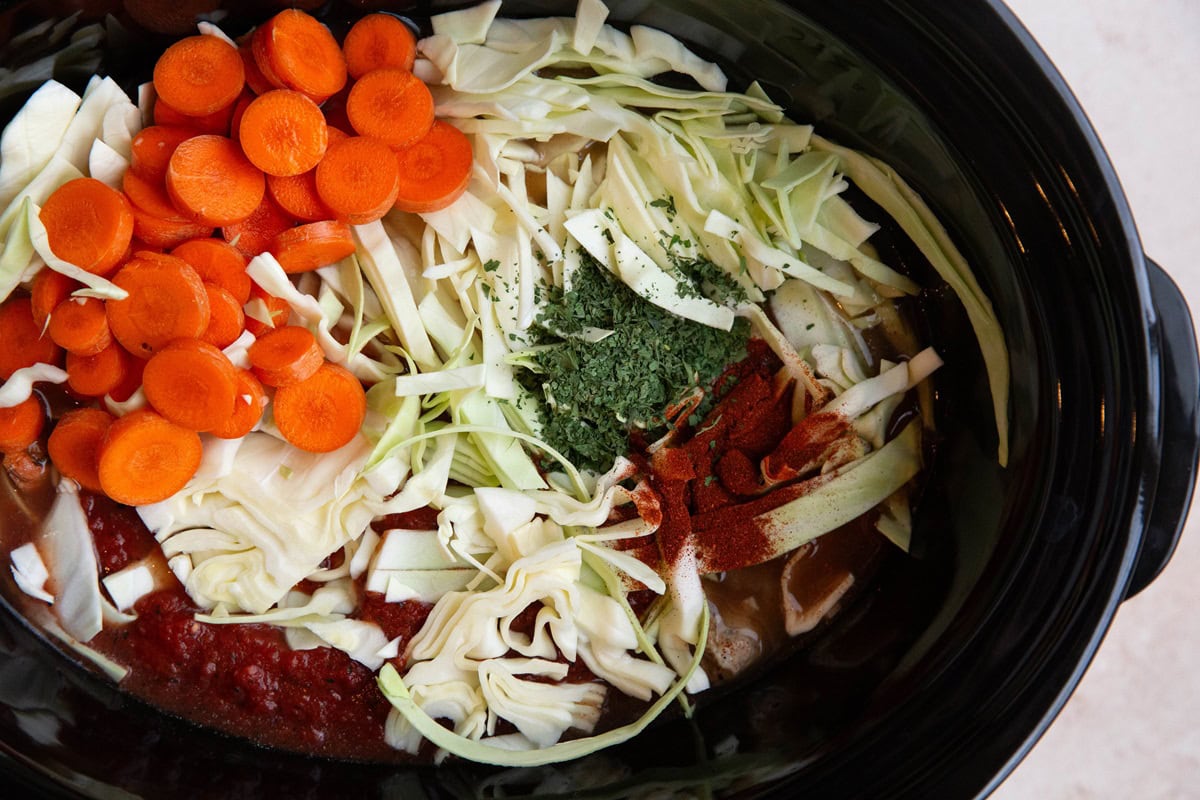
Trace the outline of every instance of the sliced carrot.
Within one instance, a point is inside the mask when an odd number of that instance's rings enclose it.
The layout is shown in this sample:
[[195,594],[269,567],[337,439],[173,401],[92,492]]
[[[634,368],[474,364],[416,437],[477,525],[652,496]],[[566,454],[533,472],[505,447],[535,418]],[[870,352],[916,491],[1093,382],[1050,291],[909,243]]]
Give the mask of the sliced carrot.
[[239,46],[239,53],[242,59],[247,88],[256,95],[260,95],[277,88],[282,88],[268,80],[259,67],[253,53],[253,47],[248,41]]
[[239,140],[248,160],[268,175],[283,176],[298,175],[316,167],[325,153],[328,137],[325,119],[319,107],[307,95],[289,90],[274,90],[261,95],[249,104],[241,120],[239,131]]
[[109,325],[113,336],[131,353],[141,358],[149,358],[176,338],[198,338],[208,326],[210,312],[207,293],[197,272],[184,261],[176,257],[142,252],[138,254],[112,278],[115,284],[129,293],[124,300],[106,302]]
[[98,470],[99,449],[115,417],[105,411],[97,408],[80,408],[65,413],[57,422],[47,441],[47,453],[60,474],[79,483],[82,487],[91,491],[102,491]]
[[[354,130],[346,113],[346,102],[349,94],[350,86],[346,88],[327,99],[325,103],[321,104],[322,111],[331,130],[336,129],[342,132]],[[330,143],[334,142],[331,137]]]
[[247,258],[252,258],[260,253],[267,251],[275,237],[292,228],[296,220],[285,211],[269,196],[265,195],[258,208],[245,220],[222,228],[222,235],[225,240]]
[[248,434],[258,423],[268,402],[263,386],[249,370],[242,369],[237,371],[237,393],[234,411],[230,418],[212,430],[211,434],[219,438],[231,439],[240,438]]
[[273,402],[275,422],[285,440],[299,448],[311,452],[328,452],[346,445],[358,434],[365,416],[366,408],[365,392],[357,378],[343,367],[326,362],[309,378],[298,383],[280,388],[276,391]]
[[125,374],[119,383],[107,392],[107,397],[117,402],[124,402],[134,395],[142,387],[142,377],[146,360],[136,357],[120,348],[125,355],[125,361],[128,368]]
[[207,431],[223,423],[233,414],[237,383],[235,367],[217,347],[198,339],[178,339],[148,359],[143,375],[143,387],[148,403],[166,419],[189,430]]
[[300,226],[277,235],[271,245],[270,251],[288,274],[310,271],[337,262],[355,252],[355,244],[350,226],[338,221],[323,221]]
[[268,193],[282,209],[295,218],[307,222],[313,222],[335,218],[336,214],[321,200],[316,187],[316,173],[314,169],[300,175],[280,177],[268,175],[267,180]]
[[272,64],[268,50],[268,43],[271,32],[269,24],[265,24],[255,29],[250,40],[250,48],[252,57],[263,79],[270,89],[277,89],[288,88],[276,72]]
[[105,275],[114,270],[126,252],[133,234],[134,219],[128,203],[123,195],[96,179],[78,178],[67,182],[53,192],[42,207],[39,218],[47,230],[50,248],[56,256],[89,272]]
[[155,64],[153,78],[156,96],[183,114],[195,116],[211,114],[232,104],[244,87],[244,70],[241,57],[235,47],[215,36],[197,35],[179,40],[166,49]]
[[277,77],[284,87],[304,93],[318,103],[339,91],[347,81],[346,63],[340,47],[326,26],[307,13],[292,8],[281,12],[264,24],[257,33],[253,44],[259,44],[261,34],[261,48],[268,66],[264,66],[263,58],[259,58],[259,50],[255,51],[256,60],[268,80],[273,76]]
[[245,92],[234,104],[229,127],[229,137],[240,144],[240,126],[246,110],[256,97],[252,92]]
[[399,184],[395,205],[397,209],[414,213],[427,213],[449,207],[466,189],[470,180],[473,158],[471,143],[462,132],[448,123],[438,120],[421,140],[396,152],[399,178]]
[[35,276],[30,287],[32,312],[35,323],[41,328],[45,326],[51,312],[77,289],[84,285],[50,268],[42,268]]
[[66,359],[67,384],[77,394],[88,397],[100,397],[113,392],[121,385],[131,370],[134,361],[141,361],[131,356],[118,342],[112,342],[109,346],[92,355],[79,355],[68,352]]
[[141,177],[130,168],[123,177],[122,187],[128,201],[135,207],[158,219],[177,222],[189,220],[175,206],[167,192],[164,180],[154,181]]
[[186,115],[159,98],[154,101],[154,119],[156,126],[176,127],[189,131],[192,136],[208,134],[225,136],[229,134],[236,101],[209,114],[201,115]]
[[229,291],[215,284],[205,282],[205,288],[208,294],[210,310],[210,318],[208,326],[200,337],[202,341],[222,349],[233,343],[245,329],[245,317],[242,304]]
[[112,499],[128,505],[144,505],[165,500],[183,488],[196,473],[202,457],[202,443],[197,433],[172,423],[154,411],[143,409],[131,413],[113,422],[104,436],[98,451],[98,477],[102,491]]
[[143,179],[155,183],[162,183],[165,178],[170,157],[179,144],[195,135],[196,131],[183,127],[160,125],[155,125],[143,129],[133,139],[131,145],[131,164],[130,169]]
[[62,351],[44,331],[43,326],[34,320],[31,300],[27,297],[12,297],[0,306],[0,379],[7,380],[16,370],[42,363],[57,365],[62,358]]
[[109,329],[104,301],[94,298],[80,297],[67,299],[52,312],[47,331],[53,341],[70,353],[87,356],[94,355],[110,345],[113,340]]
[[430,91],[422,81],[406,70],[387,68],[366,73],[352,87],[346,102],[346,112],[355,131],[362,135],[377,138],[392,147],[402,147],[412,144],[428,132],[434,120],[434,102]]
[[263,384],[277,388],[294,384],[311,377],[324,362],[324,354],[314,335],[302,326],[288,325],[267,332],[248,347],[247,355],[254,374]]
[[[193,238],[210,236],[214,230],[213,226],[187,220],[170,220],[157,217],[137,207],[133,207],[132,211],[134,219],[134,235],[155,249],[160,250],[174,247],[183,242]],[[135,253],[140,251],[134,248]]]
[[166,183],[168,192],[176,206],[196,221],[215,226],[229,225],[247,219],[263,200],[265,185],[264,174],[246,158],[238,144],[225,137],[213,135],[200,135],[185,141],[176,149],[169,162]]
[[246,315],[245,319],[246,329],[252,333],[255,337],[259,337],[274,328],[286,324],[291,312],[290,306],[284,299],[269,294],[256,284],[252,284],[251,298],[245,307]]
[[251,278],[246,274],[247,258],[229,243],[213,238],[199,238],[187,241],[174,248],[170,254],[182,259],[192,266],[203,281],[224,288],[243,306],[250,298]]
[[12,407],[0,407],[0,451],[5,453],[25,450],[36,441],[41,434],[45,420],[45,410],[40,397],[35,394]]
[[349,137],[331,146],[316,169],[316,187],[321,200],[341,218],[353,224],[365,224],[381,218],[394,205],[399,181],[397,161],[394,155],[382,141],[366,137]]
[[363,17],[353,25],[343,41],[343,49],[349,73],[355,80],[374,70],[384,68],[395,68],[412,71],[416,54],[416,39],[411,29],[400,18],[384,13],[375,13]]

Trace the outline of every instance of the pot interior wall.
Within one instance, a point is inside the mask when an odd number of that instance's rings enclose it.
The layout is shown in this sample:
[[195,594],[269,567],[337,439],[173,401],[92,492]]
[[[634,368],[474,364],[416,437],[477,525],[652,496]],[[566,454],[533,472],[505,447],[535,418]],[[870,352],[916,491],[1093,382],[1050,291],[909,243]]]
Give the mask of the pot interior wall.
[[[797,121],[810,121],[829,138],[864,149],[888,161],[925,197],[965,253],[997,309],[1012,354],[1012,456],[1007,470],[996,465],[996,439],[983,365],[962,308],[904,237],[885,230],[879,241],[886,261],[904,265],[929,290],[922,299],[928,336],[948,364],[937,375],[939,434],[929,486],[919,508],[914,559],[893,558],[875,587],[844,612],[811,648],[761,674],[750,687],[713,699],[690,721],[678,719],[625,746],[570,766],[500,772],[468,766],[399,771],[274,755],[164,717],[64,666],[19,623],[1,614],[0,747],[16,762],[33,762],[82,791],[97,792],[107,784],[148,796],[234,795],[265,786],[271,795],[384,797],[536,794],[552,786],[595,787],[595,796],[616,796],[659,781],[685,788],[706,781],[724,792],[753,796],[795,781],[823,797],[875,796],[874,790],[972,793],[982,788],[1035,728],[1106,621],[1124,573],[1130,477],[1137,447],[1115,453],[1112,442],[1135,441],[1129,426],[1142,397],[1119,377],[1144,373],[1141,339],[1121,326],[1141,323],[1135,235],[1113,195],[1113,182],[1048,81],[987,3],[940,4],[893,0],[826,2],[642,0],[610,3],[613,20],[668,29],[725,64],[737,90],[757,78]],[[144,78],[163,39],[151,38],[109,62],[128,88]],[[504,13],[514,16],[572,13],[575,3],[505,2]],[[251,23],[240,3],[228,27],[236,35]],[[1036,675],[1049,682],[1034,693],[1011,683]],[[12,16],[19,28],[51,4]],[[985,716],[969,723],[968,708]]]

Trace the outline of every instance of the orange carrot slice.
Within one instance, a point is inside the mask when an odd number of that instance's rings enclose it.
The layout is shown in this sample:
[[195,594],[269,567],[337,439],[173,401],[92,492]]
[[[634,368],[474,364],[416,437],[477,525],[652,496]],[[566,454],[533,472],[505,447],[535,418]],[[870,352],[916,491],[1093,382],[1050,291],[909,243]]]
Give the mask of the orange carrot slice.
[[358,434],[365,416],[366,400],[362,385],[348,370],[326,361],[309,379],[277,389],[274,398],[274,420],[284,438],[298,448],[311,452],[328,452],[346,445]]
[[289,176],[298,175],[316,167],[325,153],[328,137],[325,119],[319,107],[305,95],[291,90],[274,90],[261,95],[250,103],[242,117],[238,133],[239,141],[246,156],[252,163],[268,175]]
[[235,367],[217,347],[198,339],[178,339],[148,359],[143,375],[143,387],[148,403],[161,415],[176,424],[194,431],[208,431],[225,422],[233,413],[237,382]]
[[160,250],[171,248],[190,239],[209,236],[213,233],[213,226],[187,220],[173,220],[159,218],[135,206],[132,210],[134,221],[134,233],[136,237],[152,247]]
[[143,505],[165,500],[183,488],[196,473],[202,457],[202,443],[197,433],[172,423],[154,411],[143,409],[131,413],[113,422],[105,434],[98,450],[98,477],[101,490],[115,501],[129,505]]
[[403,147],[415,142],[428,132],[434,120],[434,104],[431,93],[424,83],[410,72],[401,69],[387,68],[366,73],[353,85],[346,102],[346,113],[355,131],[362,135],[377,138],[392,147]]
[[133,139],[131,145],[131,164],[130,169],[142,178],[153,183],[160,184],[164,182],[170,157],[179,144],[195,135],[195,131],[183,127],[155,125],[143,129]]
[[324,362],[324,354],[314,335],[307,329],[299,326],[289,325],[266,332],[248,348],[247,355],[255,376],[265,385],[277,388],[294,384],[311,377]]
[[98,492],[102,491],[98,470],[98,456],[101,444],[114,420],[112,415],[98,408],[80,408],[65,413],[58,421],[47,442],[48,455],[60,474],[79,483],[85,489]]
[[105,275],[114,270],[126,253],[133,234],[134,220],[132,212],[124,196],[98,180],[90,178],[79,178],[67,182],[53,192],[42,207],[39,218],[47,230],[50,248],[56,256],[89,272]]
[[242,304],[229,291],[215,284],[204,283],[208,295],[210,310],[210,318],[208,326],[201,336],[201,340],[219,349],[227,347],[237,339],[245,328],[245,317]]
[[461,196],[469,184],[473,159],[471,143],[463,133],[448,123],[438,120],[424,137],[415,143],[396,152],[399,182],[395,205],[397,209],[414,213],[426,213],[446,208]]
[[229,135],[232,117],[236,106],[236,101],[210,114],[200,115],[189,115],[181,112],[160,99],[156,99],[154,106],[154,119],[156,126],[177,127],[188,131],[193,136],[207,134],[224,136]]
[[[251,289],[251,299],[246,305],[246,329],[252,333],[255,337],[259,337],[268,331],[287,323],[291,310],[290,306],[284,299],[269,294],[255,283]],[[258,319],[257,316],[265,317],[268,321]]]
[[44,334],[43,327],[34,320],[31,300],[27,297],[13,297],[0,305],[0,379],[7,380],[16,370],[42,363],[57,365],[62,358],[62,351],[48,334]]
[[225,240],[247,258],[252,258],[260,253],[267,251],[275,237],[292,228],[295,223],[294,218],[280,207],[270,196],[265,195],[258,208],[247,219],[222,228],[222,235]]
[[366,137],[349,137],[331,146],[316,169],[316,187],[321,200],[341,218],[353,224],[365,224],[381,218],[393,205],[397,194],[399,178],[396,158],[382,141]]
[[31,307],[34,320],[39,329],[45,325],[52,311],[76,290],[84,285],[50,268],[43,268],[37,272],[31,284]]
[[234,104],[229,127],[229,137],[240,144],[240,126],[246,110],[255,98],[255,95],[249,92],[245,92]]
[[96,354],[111,344],[112,339],[108,324],[105,303],[97,298],[67,298],[52,312],[47,331],[53,341],[70,353],[86,356]]
[[355,250],[355,244],[350,226],[338,221],[323,221],[295,227],[274,237],[270,250],[288,274],[308,271],[332,264],[352,254]]
[[156,96],[183,114],[195,116],[211,114],[232,104],[244,87],[244,70],[241,57],[236,48],[218,37],[199,35],[179,40],[165,50],[155,65],[153,78]]
[[140,176],[131,169],[123,176],[122,187],[127,199],[133,206],[156,218],[166,221],[188,221],[186,217],[176,208],[166,190],[164,181],[151,181]]
[[316,173],[315,169],[299,175],[282,177],[267,175],[267,192],[284,211],[299,220],[310,222],[333,219],[336,215],[321,199],[316,186]]
[[353,25],[343,41],[343,49],[349,73],[355,80],[374,70],[384,68],[394,68],[411,71],[415,60],[416,52],[416,39],[411,29],[400,18],[384,13],[375,13],[363,17]]
[[67,384],[77,394],[88,397],[100,397],[113,392],[120,387],[131,370],[134,361],[141,361],[131,356],[118,342],[112,342],[109,346],[92,355],[79,355],[68,352],[66,359]]
[[[255,53],[256,61],[269,81],[274,76],[287,88],[304,93],[318,103],[339,91],[345,85],[347,78],[346,64],[341,49],[327,27],[307,13],[292,8],[281,12],[263,25],[256,34],[253,44],[262,46]],[[260,49],[265,57],[266,65],[259,55]]]
[[142,252],[137,254],[112,278],[115,284],[129,293],[126,299],[106,302],[109,325],[113,336],[131,353],[141,358],[149,358],[176,338],[198,338],[208,326],[210,312],[207,293],[199,276],[194,269],[181,259],[170,256]]
[[195,269],[202,281],[216,285],[226,290],[241,304],[245,304],[250,298],[251,279],[246,273],[247,259],[241,252],[226,242],[213,238],[200,238],[190,240],[179,245],[172,250],[170,254],[182,259]]
[[253,53],[252,45],[248,42],[239,46],[239,53],[242,58],[247,88],[256,95],[260,95],[277,88],[282,88],[281,84],[277,85],[268,80],[259,67]]
[[219,438],[231,439],[240,438],[248,434],[260,420],[268,401],[261,383],[249,370],[242,369],[237,371],[237,393],[234,412],[229,419],[212,430],[211,434]]
[[45,420],[45,410],[40,396],[34,394],[12,407],[0,407],[0,452],[8,453],[25,450],[36,441],[41,434]]
[[237,143],[225,137],[213,135],[200,135],[181,143],[170,159],[166,181],[167,190],[174,204],[196,221],[217,227],[243,221],[251,215],[262,201],[265,191],[265,180],[262,172],[245,157]]

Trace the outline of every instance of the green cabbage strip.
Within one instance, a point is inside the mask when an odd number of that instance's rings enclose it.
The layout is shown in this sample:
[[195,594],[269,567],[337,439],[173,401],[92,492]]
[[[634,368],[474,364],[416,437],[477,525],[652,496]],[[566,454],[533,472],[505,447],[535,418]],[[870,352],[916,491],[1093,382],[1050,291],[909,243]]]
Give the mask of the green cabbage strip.
[[890,167],[859,152],[835,144],[814,134],[811,145],[816,149],[837,154],[842,171],[873,201],[883,208],[913,241],[962,302],[977,337],[988,373],[998,437],[998,460],[1001,466],[1007,466],[1009,451],[1009,426],[1008,413],[1010,378],[1009,358],[1004,335],[992,305],[973,275],[964,257],[951,240],[948,233],[921,198]]
[[546,748],[523,751],[516,751],[499,748],[457,734],[441,725],[415,703],[402,678],[391,664],[385,664],[378,676],[378,683],[383,694],[417,731],[438,747],[461,758],[480,763],[512,767],[528,767],[573,760],[626,741],[639,734],[679,696],[699,666],[705,650],[710,614],[706,603],[702,612],[700,634],[689,669],[636,721],[601,734],[555,744]]

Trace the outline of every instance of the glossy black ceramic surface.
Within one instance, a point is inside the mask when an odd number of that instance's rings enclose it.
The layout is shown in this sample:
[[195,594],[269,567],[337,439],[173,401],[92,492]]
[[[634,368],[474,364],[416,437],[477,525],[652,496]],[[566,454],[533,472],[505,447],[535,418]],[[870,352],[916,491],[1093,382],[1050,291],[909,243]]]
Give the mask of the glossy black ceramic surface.
[[[922,193],[962,247],[996,306],[1012,354],[1012,460],[1004,471],[995,464],[995,437],[979,354],[954,297],[902,240],[884,235],[882,248],[931,289],[923,299],[931,338],[950,366],[938,374],[941,440],[920,514],[916,562],[886,569],[879,583],[802,655],[777,665],[745,688],[713,699],[692,721],[672,720],[625,746],[580,763],[536,770],[497,771],[461,765],[418,771],[335,763],[264,751],[170,719],[119,694],[57,656],[11,616],[0,614],[0,766],[24,788],[69,796],[368,798],[534,796],[625,797],[654,786],[694,790],[707,780],[719,796],[970,797],[986,792],[1016,763],[1065,701],[1104,634],[1118,603],[1150,581],[1172,552],[1190,498],[1197,460],[1197,357],[1190,316],[1170,278],[1144,258],[1121,188],[1087,121],[1052,67],[1004,6],[985,0],[796,0],[610,2],[615,21],[666,28],[727,64],[735,88],[757,77],[797,120],[812,121],[821,133],[884,157]],[[142,79],[167,38],[137,34],[108,64],[128,88]],[[58,9],[42,1],[0,12],[0,30],[18,31]],[[505,2],[504,14],[571,13],[574,3]],[[269,4],[238,4],[228,26],[235,35],[268,13]],[[420,19],[449,5],[376,3]],[[322,9],[334,26],[353,10],[334,3]]]

